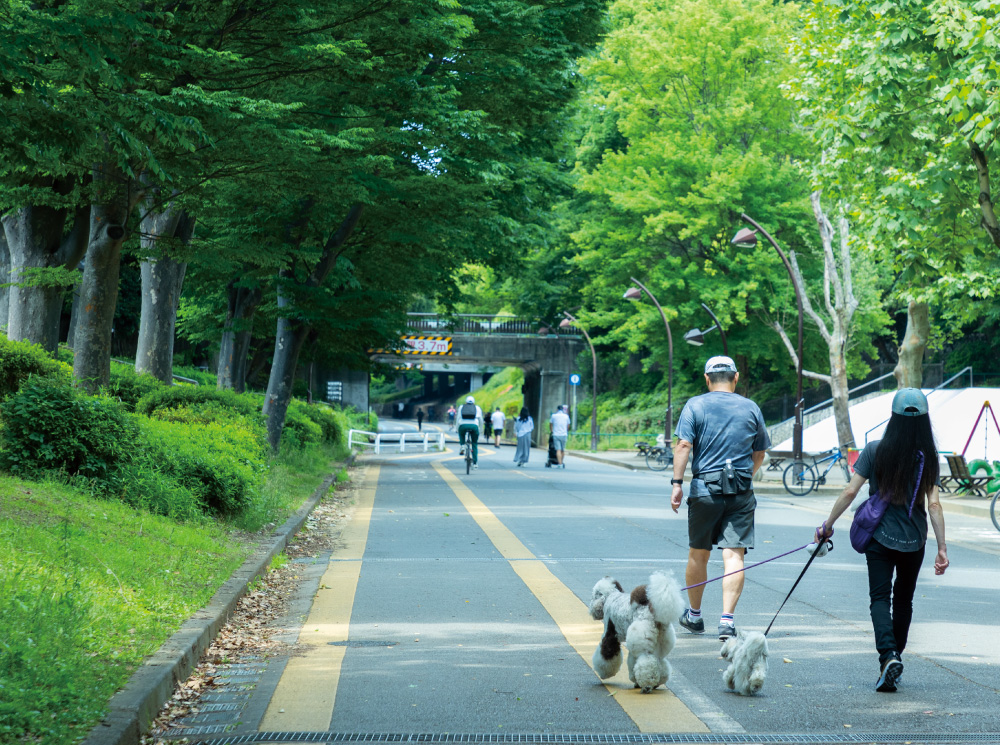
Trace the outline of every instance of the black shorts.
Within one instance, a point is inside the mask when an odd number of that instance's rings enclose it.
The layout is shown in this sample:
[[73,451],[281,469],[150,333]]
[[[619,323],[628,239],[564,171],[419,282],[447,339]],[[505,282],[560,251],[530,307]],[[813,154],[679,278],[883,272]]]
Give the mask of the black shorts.
[[722,548],[752,548],[754,541],[754,515],[756,500],[752,490],[742,494],[731,496],[688,496],[688,527],[690,548],[697,549],[711,550],[713,545]]

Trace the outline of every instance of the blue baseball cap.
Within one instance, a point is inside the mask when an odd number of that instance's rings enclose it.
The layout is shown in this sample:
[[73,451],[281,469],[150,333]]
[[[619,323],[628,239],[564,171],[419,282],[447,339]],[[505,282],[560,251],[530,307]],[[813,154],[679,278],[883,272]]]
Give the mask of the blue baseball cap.
[[928,414],[929,409],[927,399],[920,389],[914,388],[901,388],[894,396],[891,409],[892,413],[907,416],[919,416]]

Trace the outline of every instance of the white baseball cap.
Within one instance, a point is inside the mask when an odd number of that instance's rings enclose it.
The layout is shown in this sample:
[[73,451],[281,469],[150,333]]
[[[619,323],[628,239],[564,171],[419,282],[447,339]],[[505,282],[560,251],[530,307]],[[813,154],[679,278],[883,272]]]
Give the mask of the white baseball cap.
[[716,356],[709,359],[705,365],[705,374],[717,372],[738,372],[735,362],[729,356]]
[[465,403],[475,403],[475,400],[473,396],[468,396],[465,401],[467,402]]

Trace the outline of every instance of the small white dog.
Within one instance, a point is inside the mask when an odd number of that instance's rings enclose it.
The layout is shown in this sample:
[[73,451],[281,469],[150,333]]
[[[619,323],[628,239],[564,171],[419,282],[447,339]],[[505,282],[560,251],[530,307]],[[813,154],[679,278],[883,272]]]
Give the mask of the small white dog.
[[722,644],[721,656],[731,662],[723,674],[723,680],[729,688],[744,696],[754,695],[760,691],[764,684],[767,673],[768,646],[766,637],[761,632],[737,630],[736,636],[730,637]]
[[671,576],[658,571],[651,576],[648,584],[638,586],[629,594],[625,594],[621,585],[611,577],[605,577],[594,586],[590,606],[590,616],[596,620],[604,620],[604,633],[600,644],[593,654],[592,664],[600,679],[610,678],[618,672],[622,663],[622,642],[627,646],[629,679],[645,694],[668,681],[671,670],[666,658],[675,645],[675,631],[673,625],[683,612],[684,606],[679,587]]

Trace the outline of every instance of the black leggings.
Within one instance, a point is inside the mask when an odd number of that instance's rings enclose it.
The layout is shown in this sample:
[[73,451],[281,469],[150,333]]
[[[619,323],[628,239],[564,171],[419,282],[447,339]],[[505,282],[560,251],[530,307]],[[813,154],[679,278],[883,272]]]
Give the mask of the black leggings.
[[[865,553],[868,566],[870,597],[870,610],[874,631],[876,647],[880,657],[880,663],[885,661],[890,652],[902,653],[906,645],[913,610],[912,601],[918,576],[924,555],[924,546],[913,552],[903,552],[887,548],[873,539]],[[893,573],[897,576],[893,583]]]

